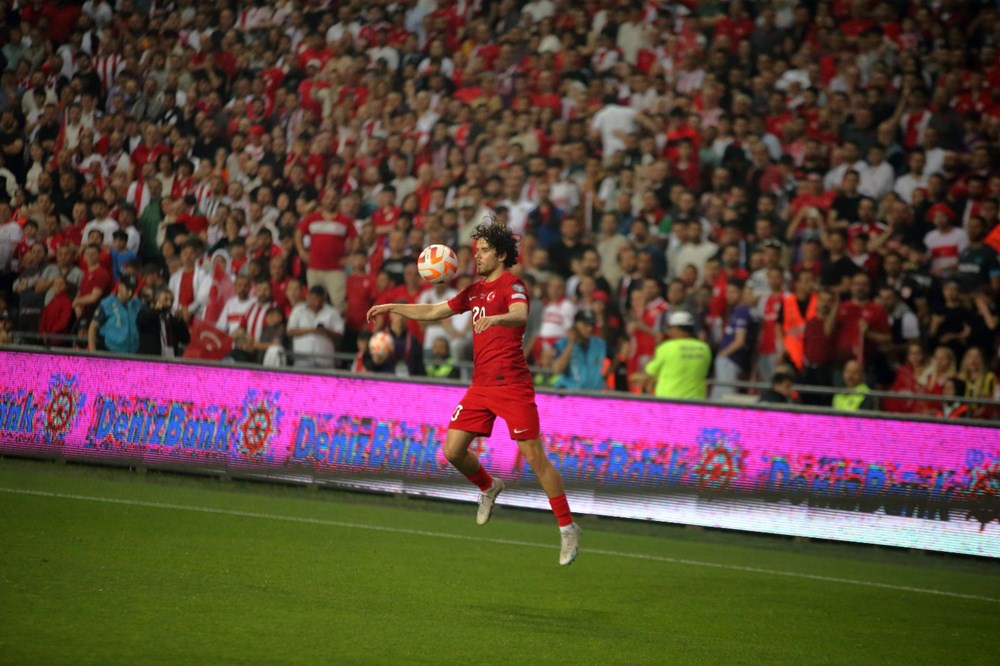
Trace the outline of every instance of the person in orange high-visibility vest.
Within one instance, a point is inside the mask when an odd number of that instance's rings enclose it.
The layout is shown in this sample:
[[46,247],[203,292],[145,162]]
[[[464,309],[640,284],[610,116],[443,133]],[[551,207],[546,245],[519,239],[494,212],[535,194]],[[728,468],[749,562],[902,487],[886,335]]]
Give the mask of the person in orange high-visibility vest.
[[802,270],[796,275],[792,292],[785,295],[779,320],[783,334],[784,349],[785,353],[798,370],[802,370],[804,362],[804,337],[806,321],[816,316],[817,304],[817,297],[815,289],[815,274],[808,270]]

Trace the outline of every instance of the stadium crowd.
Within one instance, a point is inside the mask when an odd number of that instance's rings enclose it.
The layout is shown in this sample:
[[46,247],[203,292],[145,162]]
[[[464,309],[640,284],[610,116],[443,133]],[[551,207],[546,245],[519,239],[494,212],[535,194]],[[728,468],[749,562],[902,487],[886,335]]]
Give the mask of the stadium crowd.
[[[367,325],[364,314],[373,303],[443,301],[474,279],[470,237],[477,223],[495,219],[522,235],[517,271],[533,292],[525,349],[545,385],[640,392],[663,384],[645,372],[667,336],[702,339],[714,352],[712,398],[727,398],[740,378],[774,384],[768,399],[796,400],[790,382],[852,388],[833,402],[847,410],[864,405],[867,386],[909,393],[997,398],[1000,287],[997,150],[1000,133],[1000,23],[995,2],[982,0],[655,0],[639,1],[485,0],[310,1],[6,0],[0,36],[0,343],[19,339],[170,356],[228,336],[235,360],[333,366],[333,351],[358,353],[351,370],[454,377],[472,352],[469,315],[425,327],[398,319]],[[414,257],[431,242],[455,247],[461,268],[453,284],[429,286],[418,274]],[[900,398],[880,405],[892,411],[993,417],[990,408]],[[373,328],[391,332],[395,350],[387,361],[365,350]],[[802,394],[801,401],[830,403],[830,396]]]

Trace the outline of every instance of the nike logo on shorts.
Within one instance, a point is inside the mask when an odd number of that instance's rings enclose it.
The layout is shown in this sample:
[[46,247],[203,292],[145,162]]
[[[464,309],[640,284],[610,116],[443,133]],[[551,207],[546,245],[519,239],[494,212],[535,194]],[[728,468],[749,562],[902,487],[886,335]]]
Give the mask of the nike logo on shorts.
[[513,430],[514,434],[519,434],[523,433],[527,431],[527,429],[515,429]]

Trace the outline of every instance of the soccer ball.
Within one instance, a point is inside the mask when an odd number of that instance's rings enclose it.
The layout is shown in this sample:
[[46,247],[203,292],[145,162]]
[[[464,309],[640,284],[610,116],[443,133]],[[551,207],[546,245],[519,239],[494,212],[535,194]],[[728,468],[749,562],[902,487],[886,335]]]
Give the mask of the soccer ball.
[[424,249],[419,256],[417,264],[421,277],[428,282],[435,283],[450,281],[456,274],[458,265],[456,253],[450,247],[439,244],[433,244]]
[[370,354],[374,357],[387,357],[393,352],[393,341],[390,335],[384,331],[380,331],[373,334],[369,340],[368,347]]

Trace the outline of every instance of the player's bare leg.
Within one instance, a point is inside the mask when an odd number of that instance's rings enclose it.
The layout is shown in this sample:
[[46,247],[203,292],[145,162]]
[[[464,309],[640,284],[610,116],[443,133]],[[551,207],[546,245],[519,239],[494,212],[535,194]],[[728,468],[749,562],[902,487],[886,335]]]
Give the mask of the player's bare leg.
[[536,438],[531,440],[521,440],[517,443],[522,454],[539,481],[548,498],[559,525],[561,537],[560,565],[567,565],[573,562],[578,554],[581,529],[572,519],[561,476],[549,460],[540,439]]
[[478,458],[469,448],[477,435],[473,433],[455,429],[448,429],[444,449],[444,454],[447,460],[460,472],[467,477],[473,474],[481,468]]
[[550,462],[541,443],[541,439],[521,440],[516,442],[524,458],[538,479],[547,496],[553,498],[565,495],[564,486],[560,474]]
[[469,449],[477,434],[450,428],[447,432],[444,453],[447,460],[459,471],[480,488],[479,507],[477,513],[477,523],[481,525],[486,524],[490,519],[497,497],[504,488],[504,484],[501,479],[491,477],[479,461],[475,453]]

